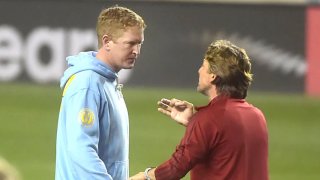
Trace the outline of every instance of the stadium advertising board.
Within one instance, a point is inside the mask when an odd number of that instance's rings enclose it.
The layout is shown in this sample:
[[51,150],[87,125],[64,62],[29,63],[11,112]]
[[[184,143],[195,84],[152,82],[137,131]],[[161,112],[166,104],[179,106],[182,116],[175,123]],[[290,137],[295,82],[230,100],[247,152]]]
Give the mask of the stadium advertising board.
[[[142,53],[134,70],[121,72],[122,81],[131,86],[195,87],[198,79],[197,72],[202,60],[206,48],[212,40],[221,38],[228,39],[246,49],[251,57],[253,65],[254,80],[252,90],[303,92],[306,69],[305,52],[305,6],[229,4],[199,3],[141,2],[120,2],[117,4],[129,7],[143,16],[148,26],[145,33],[145,41],[142,47]],[[72,1],[0,1],[0,81],[4,82],[19,81],[30,81],[34,83],[57,83],[66,67],[65,57],[86,50],[96,50],[96,36],[95,29],[96,17],[102,8],[112,5],[111,2],[91,1],[80,2]]]

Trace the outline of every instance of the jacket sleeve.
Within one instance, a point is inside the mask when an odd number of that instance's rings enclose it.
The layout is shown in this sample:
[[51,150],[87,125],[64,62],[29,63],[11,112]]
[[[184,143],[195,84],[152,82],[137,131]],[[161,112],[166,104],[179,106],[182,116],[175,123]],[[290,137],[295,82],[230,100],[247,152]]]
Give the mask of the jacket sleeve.
[[[209,152],[208,141],[206,133],[206,128],[205,124],[199,122],[203,121],[199,115],[195,115],[192,119],[187,127],[185,134],[180,143],[177,147],[171,158],[157,167],[155,171],[155,175],[157,180],[178,180],[184,177],[196,164],[207,156]],[[212,132],[216,130],[211,129]]]
[[66,125],[67,153],[68,153],[67,157],[70,157],[71,166],[73,170],[77,175],[80,179],[111,180],[112,178],[108,172],[105,165],[98,155],[99,131],[99,117],[100,97],[97,92],[91,91],[93,90],[83,89],[69,97],[66,104],[66,119],[67,117]]

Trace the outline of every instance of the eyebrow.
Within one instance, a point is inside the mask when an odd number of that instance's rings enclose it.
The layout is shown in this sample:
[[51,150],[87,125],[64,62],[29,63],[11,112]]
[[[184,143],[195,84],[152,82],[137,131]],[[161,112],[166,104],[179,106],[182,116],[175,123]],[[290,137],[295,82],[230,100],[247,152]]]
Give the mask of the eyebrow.
[[123,42],[127,43],[131,43],[138,44],[143,44],[143,41],[137,40],[130,40],[126,41]]

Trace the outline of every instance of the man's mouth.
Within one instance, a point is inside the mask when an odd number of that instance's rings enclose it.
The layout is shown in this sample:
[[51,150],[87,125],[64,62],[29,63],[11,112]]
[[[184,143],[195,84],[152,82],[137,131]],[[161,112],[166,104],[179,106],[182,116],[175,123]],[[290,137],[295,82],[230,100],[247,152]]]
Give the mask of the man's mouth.
[[134,63],[136,60],[136,58],[128,58],[128,60],[130,63]]

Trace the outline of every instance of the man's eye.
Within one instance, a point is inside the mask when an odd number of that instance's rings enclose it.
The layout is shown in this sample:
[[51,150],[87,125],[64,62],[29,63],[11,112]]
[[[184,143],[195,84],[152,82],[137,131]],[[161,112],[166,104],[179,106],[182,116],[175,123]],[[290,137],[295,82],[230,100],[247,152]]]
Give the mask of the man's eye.
[[137,43],[134,42],[129,42],[126,44],[133,46]]

